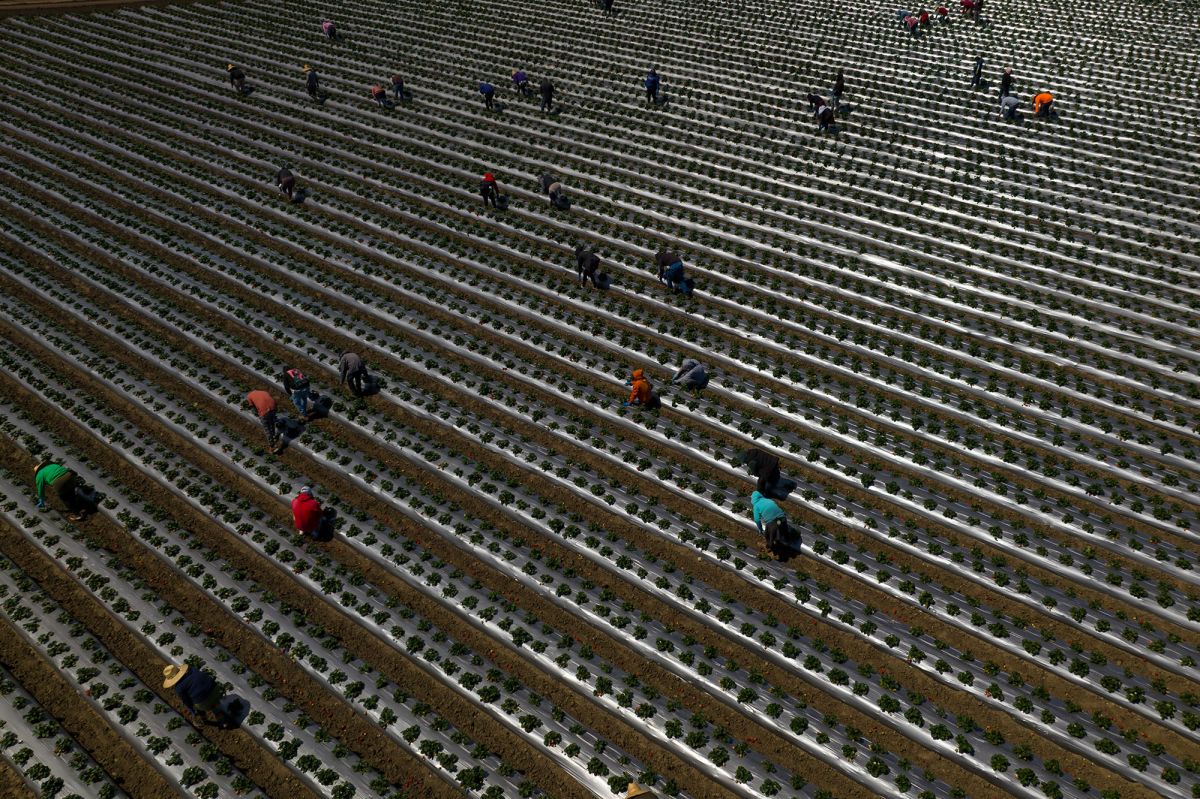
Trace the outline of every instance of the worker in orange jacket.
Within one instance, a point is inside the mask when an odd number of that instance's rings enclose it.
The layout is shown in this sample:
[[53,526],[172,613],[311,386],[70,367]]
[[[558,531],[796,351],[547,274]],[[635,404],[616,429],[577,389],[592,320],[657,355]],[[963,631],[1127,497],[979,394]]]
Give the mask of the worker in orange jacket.
[[1033,98],[1034,117],[1048,117],[1054,100],[1053,95],[1047,90],[1044,89]]
[[658,397],[654,394],[653,389],[643,370],[639,368],[632,371],[631,380],[627,383],[631,388],[631,392],[627,401],[622,404],[625,406],[636,405],[651,409],[659,407],[660,403]]

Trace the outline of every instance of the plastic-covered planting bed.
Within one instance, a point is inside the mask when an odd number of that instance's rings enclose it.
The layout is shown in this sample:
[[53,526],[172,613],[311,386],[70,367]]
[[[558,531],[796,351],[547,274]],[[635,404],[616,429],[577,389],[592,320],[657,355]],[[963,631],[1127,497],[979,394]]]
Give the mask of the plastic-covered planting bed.
[[[1078,672],[1078,669],[1080,669],[1082,661],[1076,659],[1069,668],[1072,669],[1072,672]],[[1032,638],[1028,638],[1026,646],[1033,644],[1036,639]],[[1093,675],[1093,679],[1097,679],[1097,678],[1104,673],[1102,672]],[[253,356],[251,354],[250,356],[244,355],[247,360],[253,360]],[[1059,670],[1064,674],[1068,673],[1066,667]],[[976,619],[973,618],[978,614],[972,613],[972,619],[973,623],[976,623]],[[1087,672],[1091,670],[1086,667],[1082,667],[1082,671]],[[940,668],[947,668],[943,660],[942,662]],[[1001,621],[1001,625],[1002,629],[1007,630],[1007,627],[1003,627],[1003,621]],[[978,621],[978,625],[983,625],[983,621]],[[1108,686],[1108,680],[1105,680],[1105,686]],[[1000,633],[995,633],[994,631],[994,635],[1000,636]],[[237,349],[234,347],[230,347],[226,346],[230,349]],[[979,672],[981,678],[984,672]],[[1110,687],[1106,687],[1106,689],[1111,691]],[[1004,632],[1004,636],[1007,636],[1007,632]],[[980,687],[980,692],[982,692],[982,687]],[[1041,644],[1038,644],[1039,649]],[[836,597],[834,597],[834,598],[836,602]],[[881,632],[881,637],[883,637],[882,634]],[[1116,679],[1115,677],[1111,679]],[[927,601],[922,603],[929,602]],[[965,622],[961,624],[965,624]],[[1097,661],[1093,661],[1093,663]],[[978,672],[978,666],[977,669]],[[911,596],[910,599],[911,601]],[[1024,643],[1026,642],[1021,642]]]
[[127,794],[116,786],[83,747],[20,685],[9,671],[0,667],[0,756],[9,762],[39,796],[61,799],[127,799]]
[[39,515],[25,517],[29,538],[55,559],[82,586],[89,590],[118,620],[159,653],[164,661],[186,661],[208,652],[205,666],[224,682],[227,693],[245,699],[252,708],[242,727],[261,745],[278,755],[318,795],[340,799],[372,795],[371,781],[380,775],[332,736],[317,736],[307,728],[313,724],[273,687],[225,649],[216,645],[200,626],[189,622],[179,611],[162,602],[156,593],[131,573],[121,569],[119,557],[104,561],[79,549],[80,543],[44,526]]
[[[1024,536],[1019,530],[1012,535],[1014,539],[1019,545],[1021,541],[1026,541],[1027,546],[1027,536]],[[882,527],[886,528],[888,526],[886,518],[884,518]],[[391,319],[386,320],[393,323],[397,320]],[[1160,553],[1162,548],[1159,548]],[[404,324],[403,321],[399,323]],[[1162,557],[1160,554],[1158,557]],[[411,323],[409,326],[411,327]],[[1139,590],[1141,589],[1136,589]]]
[[[479,395],[482,399],[499,407],[515,408],[522,409],[521,414],[535,422],[539,421],[536,414],[531,415],[529,410],[530,404],[537,405],[531,397],[519,397],[512,399],[507,399],[496,393],[499,389],[492,389],[487,396]],[[241,361],[244,366],[249,368],[258,358],[244,349],[244,345],[240,341],[236,342],[228,341],[221,342],[209,332],[205,337],[210,342],[217,342],[224,351],[232,354],[226,356]],[[247,316],[245,311],[239,311],[235,314],[230,311],[236,307],[223,302],[224,307],[218,312],[231,318],[241,318],[243,322],[259,329],[278,329],[275,323],[256,316]],[[621,442],[614,442],[610,436],[607,444],[600,438],[601,432],[589,432],[585,434],[578,434],[581,440],[585,440],[590,437],[592,446],[603,452],[599,447],[610,448],[617,452],[620,448],[626,450],[627,455],[633,455],[635,450],[630,449],[628,444]],[[162,306],[157,311],[162,318],[187,330],[196,331],[204,327],[180,316],[168,306]],[[887,575],[896,578],[900,584],[907,584],[911,586],[911,581],[897,569],[884,563],[872,562],[868,560],[871,571],[879,573],[881,581],[885,581]],[[957,597],[952,594],[942,594],[937,596],[947,608],[953,605],[952,615],[957,612],[962,604],[975,605],[979,603],[962,597]],[[1045,642],[1044,638],[1027,633],[1017,632],[1020,645],[1026,648],[1035,648],[1040,650]],[[911,603],[915,606],[918,602],[917,592],[910,587],[908,595],[901,590],[893,587],[889,589],[894,595]],[[1015,651],[1021,651],[1017,640],[1010,641],[1004,640],[1010,635],[1001,617],[1000,621],[1002,633],[992,633]],[[458,390],[471,390],[454,381],[461,380],[461,375],[451,373],[446,379],[447,385]],[[408,357],[415,367],[419,368],[421,363],[427,362],[431,356],[427,354],[414,353]],[[484,428],[494,429],[490,436],[504,438],[510,434],[506,431],[495,427],[483,419]],[[832,553],[839,568],[848,571],[851,567],[844,562],[838,563],[838,554],[837,543],[833,537],[829,535],[828,540],[836,545]],[[134,296],[131,301],[138,307],[153,308],[153,300]],[[934,607],[930,600],[932,595],[926,596],[927,592],[922,592],[920,604],[930,607]],[[971,613],[972,623],[981,627],[985,623],[978,620],[984,618],[975,613]],[[999,584],[1002,572],[993,565],[992,576]],[[186,281],[182,281],[176,276],[172,276],[168,279],[177,286],[186,285]],[[466,421],[460,416],[456,424],[459,428],[468,425]],[[711,503],[707,503],[702,497],[696,497],[698,501],[709,505],[710,509],[720,507]],[[681,519],[681,527],[694,529],[694,525]],[[817,544],[818,549],[828,558],[826,545]],[[1106,676],[1101,672],[1092,675],[1093,686],[1101,676]],[[966,629],[970,629],[965,619],[954,621]],[[860,562],[855,564],[854,568],[860,572],[867,568]],[[1034,598],[1040,598],[1044,603],[1048,597],[1043,593],[1038,592]],[[1065,605],[1060,610],[1064,618],[1068,618],[1066,612],[1069,606]],[[1067,597],[1058,590],[1051,595],[1061,597],[1066,601]],[[476,429],[470,434],[474,436],[479,435],[478,424],[472,423]],[[579,482],[563,475],[564,483]],[[1081,668],[1077,663],[1071,666],[1077,671],[1090,671]],[[189,293],[200,295],[204,293],[194,288]],[[82,271],[91,271],[84,265],[78,265]],[[1062,667],[1058,670],[1064,674],[1068,673],[1066,667]],[[616,501],[614,497],[606,497],[605,501]],[[157,345],[149,342],[145,345],[152,348]],[[121,288],[124,293],[129,294],[129,288]],[[1116,617],[1110,617],[1112,624],[1117,622]],[[727,469],[732,471],[731,467],[727,464],[721,464]],[[1117,638],[1114,633],[1113,640],[1122,641],[1125,639]],[[721,508],[721,513],[730,514],[730,512]],[[295,336],[285,336],[289,339],[295,340]],[[107,281],[111,286],[115,285],[111,281]],[[494,449],[495,444],[487,444]],[[839,601],[834,597],[834,605]],[[958,604],[954,604],[951,600],[957,600]],[[1148,708],[1143,708],[1144,712],[1149,712]],[[708,543],[702,544],[707,549]],[[307,350],[313,351],[310,345]],[[729,457],[723,453],[721,457]],[[980,564],[980,572],[984,566]],[[928,580],[923,577],[923,583]],[[103,276],[100,281],[104,282]]]
[[[1170,372],[1166,373],[1169,377]],[[1088,335],[1091,335],[1091,332],[1088,332]],[[1121,378],[1116,378],[1119,379]]]
[[[959,744],[960,750],[973,751],[972,747],[963,745],[961,739]],[[714,596],[714,600],[719,598]],[[695,583],[691,584],[695,587]],[[414,458],[415,460],[415,455]],[[744,631],[744,626],[743,629]]]
[[[1046,274],[1052,275],[1056,280],[1061,281],[1062,273],[1062,268],[1057,268],[1053,270],[1045,269]],[[1039,251],[1043,245],[1040,242],[1035,245],[1031,245],[1031,252],[1035,254]],[[1128,286],[1126,293],[1132,295],[1144,296],[1146,292],[1135,291],[1129,290]],[[1114,274],[1122,277],[1128,274],[1128,270],[1119,271],[1117,270],[1113,270]],[[1009,233],[1008,240],[1007,243],[1011,251],[1013,244],[1011,240],[1011,225],[1008,229]],[[189,65],[182,62],[180,62],[184,69],[187,69]],[[1110,277],[1106,279],[1109,283],[1114,278]],[[1015,264],[1015,261],[1009,260],[1009,264]],[[996,231],[1001,235],[1004,231]],[[149,57],[156,58],[153,54]],[[998,241],[998,237],[993,237]],[[356,89],[353,93],[357,94]],[[1023,271],[1028,272],[1027,268]],[[1060,262],[1063,259],[1059,258]],[[560,124],[558,128],[562,127]],[[1143,263],[1143,270],[1145,265]],[[1117,299],[1120,299],[1118,295]]]
[[[1019,427],[1016,436],[1022,443],[1037,446],[1039,443],[1038,437],[1025,433],[1023,435]],[[949,396],[942,398],[947,401],[953,401],[968,408],[972,407],[969,399],[964,401],[962,397]],[[1088,456],[1078,456],[1094,466],[1098,464],[1103,465],[1103,459],[1099,460],[1093,459]],[[1061,418],[1054,421],[1061,421],[1068,429],[1081,427],[1069,419],[1064,421]],[[984,397],[989,395],[981,389],[975,389],[975,397]],[[1171,475],[1167,475],[1168,482],[1178,483],[1178,479]],[[1021,403],[1014,401],[1007,401],[1012,407],[1020,407]],[[1089,419],[1094,424],[1094,417],[1090,416],[1090,411],[1084,414],[1084,418]],[[1027,404],[1032,401],[1027,391],[1023,401]],[[887,382],[890,384],[896,381],[896,375],[888,378]],[[906,384],[911,381],[911,375],[905,374],[904,377]],[[884,385],[881,380],[876,379],[874,382],[880,386]],[[1044,407],[1049,407],[1046,401],[1044,400],[1039,403]],[[825,336],[831,342],[835,341],[834,336]],[[1169,494],[1174,492],[1171,488],[1163,489]],[[1128,479],[1132,473],[1123,475],[1123,479]],[[1110,426],[1110,422],[1106,421],[1103,423],[1106,428]],[[851,374],[850,370],[843,369],[844,374]],[[1006,418],[1002,412],[999,418],[1003,420]],[[991,414],[987,414],[986,418],[991,418]],[[1010,388],[1009,393],[1015,395]],[[844,337],[839,332],[838,337]],[[1145,472],[1145,465],[1141,468]],[[1124,446],[1133,446],[1131,445],[1121,445]],[[1088,428],[1084,426],[1085,431]]]
[[[378,676],[378,670],[350,653],[327,632],[315,634],[275,601],[264,587],[233,576],[237,570],[184,534],[161,528],[148,511],[123,500],[106,479],[85,466],[76,470],[109,496],[103,513],[144,541],[151,550],[245,624],[289,656],[331,692],[345,698],[387,732],[398,743],[440,768],[463,789],[486,797],[536,794],[536,787],[503,776],[510,768],[447,722],[418,697]],[[562,769],[600,796],[610,795],[610,782],[588,771],[587,762],[560,755],[558,748],[595,751],[597,761],[616,774],[646,771],[613,745],[595,746],[600,738],[557,708],[542,708],[543,701],[493,664],[434,628],[432,623],[364,579],[361,574],[306,563],[287,533],[225,510],[233,499],[206,493],[193,497],[185,482],[173,489],[267,558],[287,568],[288,574],[341,612],[346,613],[422,667],[471,698],[475,687],[486,683],[477,693],[503,696],[482,708],[515,730],[537,731],[536,741],[542,743],[547,757],[562,758]],[[27,449],[45,452],[51,447],[46,437],[18,419],[6,433],[19,436]],[[423,589],[437,599],[444,599],[428,585]]]
[[[869,780],[878,779],[874,772],[884,775],[892,773],[893,767],[903,771],[897,759],[883,750],[875,751],[862,763],[842,763],[848,757],[845,746],[858,753],[858,747],[867,745],[860,731],[847,727],[845,732],[830,727],[830,720],[815,711],[806,709],[804,703],[774,692],[765,697],[746,685],[760,684],[765,692],[771,687],[732,663],[721,666],[715,652],[706,650],[690,639],[643,615],[641,621],[634,633],[639,651],[665,661],[665,665],[691,681],[700,679],[699,675],[706,675],[704,688],[731,706],[740,709],[748,705],[752,708],[760,706],[765,718],[773,718],[772,725],[783,735],[788,729],[807,748],[813,748],[818,756],[827,761],[836,763],[855,772],[858,778]],[[541,559],[530,546],[519,541],[511,541],[496,531],[490,529],[485,538],[483,533],[471,533],[471,551],[531,587],[535,587],[559,604],[571,603],[575,613],[584,613],[584,617],[595,623],[602,619],[607,626],[621,636],[626,637],[630,634],[624,629],[632,623],[628,616],[622,615],[609,621],[610,612],[592,613],[586,610],[588,603],[593,602],[603,605],[613,601],[607,590],[589,586],[577,577],[572,578],[564,565],[555,563],[548,564],[565,575],[552,595],[553,580],[543,576],[536,580],[531,575],[539,573],[533,564]],[[434,523],[431,514],[437,511],[437,505],[427,505],[424,498],[409,499],[411,507],[400,507],[407,515],[423,524],[433,526],[447,536],[468,537],[468,532],[476,528],[478,522],[466,517],[459,511],[438,515],[438,521]],[[720,765],[731,764],[730,747],[738,758],[744,758],[745,744],[716,739],[711,750],[689,754],[686,750],[694,750],[698,746],[707,748],[710,738],[709,733],[700,733],[674,745],[694,759]],[[386,544],[381,548],[373,547],[379,541],[373,531],[362,541],[357,540],[362,531],[351,529],[348,540],[367,554],[386,563],[402,565],[410,561],[409,556],[402,554],[397,556],[394,548]],[[611,693],[614,679],[595,676],[588,669],[571,671],[555,659],[560,675],[587,684],[594,680],[595,684],[589,686],[591,695]],[[172,414],[171,426],[183,435],[191,437],[197,442],[208,442],[211,447],[211,430],[197,422],[186,422],[189,416],[182,412]],[[734,782],[746,782],[738,777],[777,773],[778,767],[767,764],[756,769],[749,766],[738,766]],[[530,559],[523,568],[518,568],[507,556],[499,557],[496,553],[501,552],[501,546],[525,551],[525,557]],[[674,739],[673,733],[683,729],[683,719],[667,719],[659,722],[663,724],[662,730],[653,730],[670,741]],[[348,456],[338,452],[313,456],[331,468],[345,469],[345,465],[339,462]],[[137,457],[128,453],[137,449],[138,441],[128,439],[121,435],[120,443],[128,459],[136,463],[143,461],[147,456]],[[143,467],[150,475],[176,471],[169,463],[155,460],[152,464]],[[254,479],[283,492],[287,487],[278,485],[279,477],[269,474],[265,477],[254,475]],[[793,710],[796,715],[780,721],[784,702],[796,704]],[[385,464],[372,464],[372,468],[392,478],[398,477]],[[845,663],[844,657],[835,652],[831,654],[819,654],[831,663]],[[626,708],[619,694],[612,700],[626,712],[637,716],[636,708]],[[527,640],[528,632],[521,633],[521,628],[511,633],[514,642]],[[768,792],[777,789],[770,786],[779,784],[765,776],[762,781]],[[564,524],[557,514],[546,523],[552,528]],[[905,784],[919,785],[921,781],[915,775],[904,777]],[[143,401],[162,402],[162,395],[146,394]],[[411,493],[395,486],[393,495],[408,498]],[[582,661],[590,661],[593,657],[586,648],[580,650]],[[661,566],[651,566],[660,575],[657,580],[667,580]],[[245,453],[234,452],[234,461],[240,462],[248,457]],[[652,634],[658,636],[653,647],[645,640]],[[379,487],[354,478],[368,488],[378,491]],[[558,634],[544,632],[548,629],[543,624],[542,631],[552,639],[558,638]],[[25,378],[41,384],[41,380],[28,373]],[[706,600],[699,605],[711,610],[714,605]],[[858,699],[859,703],[866,707],[874,707],[865,699]],[[408,459],[417,460],[417,454],[410,449]],[[620,605],[622,612],[629,613],[633,608]],[[380,533],[391,537],[395,534],[381,529]],[[601,668],[602,673],[614,673],[611,668]],[[686,719],[694,726],[702,722],[698,720]],[[692,668],[699,658],[699,673]],[[466,546],[465,540],[458,540],[459,546]],[[637,555],[636,551],[627,547],[626,551]],[[753,753],[746,751],[751,756],[750,765],[754,762]],[[88,417],[92,416],[96,411],[88,410]],[[836,753],[838,745],[842,747],[840,755]],[[667,591],[657,591],[665,595],[672,595]],[[837,684],[836,669],[833,684]],[[814,735],[817,744],[810,743]],[[551,524],[557,517],[559,523]],[[719,677],[713,676],[715,668]],[[362,471],[355,467],[350,471]],[[714,595],[713,600],[722,601]],[[450,595],[457,595],[457,589]]]
[[[442,23],[442,31],[445,41],[437,42],[430,40],[431,34],[436,41],[436,27],[439,23],[426,17],[413,20],[402,29],[387,37],[387,46],[384,52],[390,52],[397,44],[396,34],[404,45],[410,72],[419,73],[409,80],[420,85],[437,85],[445,82],[444,73],[438,81],[422,80],[423,77],[433,78],[432,74],[426,75],[422,73],[422,67],[429,63],[421,57],[432,51],[434,46],[441,45],[443,49],[438,53],[443,56],[447,47],[454,53],[456,62],[462,64],[483,64],[487,62],[486,48],[464,46],[460,37],[451,37]],[[599,75],[590,62],[602,63],[607,67],[611,62],[611,56],[606,62],[586,52],[579,54],[579,58],[572,61],[570,72],[556,75],[561,80],[565,79],[568,83],[579,78],[577,71],[582,67],[593,83],[590,87],[590,92],[593,96],[610,97],[614,100],[628,96],[628,86],[614,86],[609,83],[610,73]],[[527,51],[527,57],[534,55],[544,48],[538,46],[540,34],[526,23],[514,31],[496,31],[497,21],[502,25],[516,16],[510,12],[500,11],[500,20],[491,17],[487,26],[473,30],[473,39],[477,37],[485,41],[506,38],[510,47],[514,34],[521,42],[527,40],[532,52]],[[672,74],[679,76],[680,81],[693,90],[693,82],[702,85],[718,77],[710,71],[697,72],[684,64],[671,68]],[[294,31],[283,31],[282,41],[275,41],[276,47],[284,46],[284,53],[305,47],[308,42],[307,37],[295,35]],[[614,104],[608,104],[584,101],[582,109],[577,102],[571,104],[574,113],[582,111],[597,114],[612,108]],[[323,53],[326,59],[343,68],[334,73],[339,74],[346,69],[347,50]],[[167,24],[154,25],[156,35],[169,35],[177,30],[178,21],[169,19],[169,15],[162,15]],[[568,22],[564,31],[564,20],[559,19],[553,23],[541,22],[540,25],[552,25],[555,34],[570,33],[571,29],[578,26],[579,22]],[[250,9],[240,9],[232,13],[244,19],[250,27],[254,27],[254,11]],[[358,32],[356,39],[360,40],[365,36],[381,43],[383,38],[369,28]],[[200,18],[188,21],[201,26],[215,26],[229,21],[215,21],[210,18]],[[703,104],[706,93],[702,91],[691,91],[689,101]],[[718,74],[729,66],[728,62],[719,61],[707,66],[706,70],[716,70]],[[380,16],[378,20],[372,20],[373,14],[365,10],[364,23],[369,20],[387,23],[392,21],[391,15]],[[949,157],[957,156],[957,142],[952,141],[950,151],[942,154]],[[259,62],[254,67],[261,71],[275,66]],[[460,105],[461,93],[454,93],[453,100]],[[250,46],[262,43],[260,38],[245,44]],[[133,24],[144,24],[144,18],[136,18]],[[688,80],[689,74],[694,74],[696,81]],[[630,33],[636,38],[640,35],[636,30]],[[597,77],[601,81],[599,86],[593,84]],[[689,120],[681,117],[680,122],[687,124]],[[361,70],[356,63],[351,65],[354,69]],[[514,110],[519,114],[520,106],[514,106]],[[483,67],[483,73],[490,71],[487,67]],[[725,119],[726,123],[732,124],[733,120]],[[760,82],[764,76],[756,75]],[[362,53],[355,53],[360,59]],[[627,47],[628,42],[620,42]],[[273,69],[278,76],[278,68]]]
[[[1089,379],[1082,373],[1076,377],[1078,378],[1082,376],[1085,379]],[[239,135],[236,131],[230,134],[235,137]],[[1164,376],[1170,377],[1170,372],[1164,372]],[[1114,376],[1114,379],[1119,380],[1123,379],[1118,376]],[[1091,329],[1089,328],[1087,335],[1091,336]],[[914,270],[909,270],[911,274],[916,274]],[[227,143],[228,142],[222,142],[222,146]],[[1155,382],[1157,382],[1158,378],[1154,378]],[[320,130],[318,128],[314,130]]]
[[[80,694],[88,698],[96,712],[146,759],[173,782],[206,799],[218,796],[249,795],[260,796],[253,783],[216,752],[202,745],[197,731],[161,700],[64,609],[41,591],[39,585],[7,559],[0,558],[0,593],[3,597],[3,611],[12,625],[70,685],[77,686]],[[6,519],[21,527],[30,528],[41,520],[9,498],[0,510]],[[163,632],[168,639],[174,633]],[[158,618],[157,612],[147,618]]]
[[[1166,555],[1160,554],[1164,552],[1159,542],[1146,536],[1141,536],[1146,542],[1137,541],[1137,545],[1144,548],[1147,544],[1154,545],[1156,554],[1154,559],[1142,556],[1140,559],[1149,564],[1153,564],[1164,559],[1169,557],[1169,554]],[[1105,520],[1095,517],[1085,517],[1080,523],[1086,533],[1087,526],[1091,526],[1094,531],[1097,523],[1103,525]],[[963,506],[957,509],[952,506],[949,508],[956,513],[961,513],[965,515],[971,512],[974,509]],[[1111,546],[1108,542],[1098,536],[1092,539],[1105,546]],[[1187,558],[1177,558],[1176,559],[1185,566],[1189,563]],[[1136,553],[1133,556],[1138,559],[1139,557]],[[1063,512],[1064,519],[1068,514]],[[926,497],[926,502],[931,501]]]

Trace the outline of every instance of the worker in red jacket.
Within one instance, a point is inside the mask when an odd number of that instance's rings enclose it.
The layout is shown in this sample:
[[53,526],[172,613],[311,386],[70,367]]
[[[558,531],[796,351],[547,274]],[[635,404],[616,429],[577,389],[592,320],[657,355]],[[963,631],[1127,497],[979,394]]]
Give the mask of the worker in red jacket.
[[292,502],[293,519],[295,528],[300,535],[306,535],[315,539],[319,537],[323,526],[324,514],[323,509],[308,486],[301,488],[299,493]]

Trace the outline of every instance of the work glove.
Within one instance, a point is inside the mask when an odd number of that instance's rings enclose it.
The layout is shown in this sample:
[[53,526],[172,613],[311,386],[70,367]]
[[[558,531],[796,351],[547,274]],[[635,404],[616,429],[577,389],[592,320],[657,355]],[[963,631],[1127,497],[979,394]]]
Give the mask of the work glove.
[[44,499],[36,499],[36,505],[39,510],[46,510],[46,503]]

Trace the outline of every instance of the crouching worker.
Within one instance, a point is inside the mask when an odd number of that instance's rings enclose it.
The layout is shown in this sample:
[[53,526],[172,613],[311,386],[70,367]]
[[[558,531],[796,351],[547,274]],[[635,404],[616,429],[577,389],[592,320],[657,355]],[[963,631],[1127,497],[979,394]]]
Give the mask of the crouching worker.
[[338,31],[334,23],[330,20],[324,20],[321,24],[321,28],[324,35],[330,40],[336,40],[340,37]]
[[354,396],[361,397],[364,391],[364,382],[368,376],[368,370],[360,355],[354,352],[346,352],[340,357],[339,364],[340,381],[341,385],[346,385]]
[[835,114],[833,108],[828,105],[824,105],[819,110],[816,115],[818,126],[818,130],[822,132],[826,131],[833,127]]
[[311,397],[310,381],[301,370],[292,368],[284,371],[282,380],[285,391],[290,395],[292,401],[297,409],[306,419],[311,421],[316,415],[316,406],[310,412],[309,405]]
[[75,522],[83,520],[87,514],[96,511],[96,499],[93,493],[87,490],[77,473],[59,464],[46,460],[38,464],[34,469],[35,494],[37,507],[43,510],[47,508],[47,496],[54,507],[66,513],[70,521]]
[[1019,98],[1013,94],[1008,94],[1001,100],[1000,105],[1002,117],[1007,120],[1014,120],[1018,118],[1018,110],[1021,104]]
[[295,179],[293,174],[286,168],[281,168],[277,173],[276,177],[277,187],[284,193],[285,193],[290,201],[295,201]]
[[1044,89],[1033,98],[1034,117],[1049,117],[1054,100],[1054,96],[1047,90]]
[[221,702],[224,697],[224,689],[214,678],[199,668],[193,668],[186,664],[166,666],[163,671],[164,680],[163,688],[172,688],[189,714],[195,714],[202,725],[205,721],[205,716],[211,714],[213,721],[219,725],[226,725],[231,719],[221,707]]
[[598,288],[597,279],[597,274],[600,264],[600,258],[584,244],[579,244],[575,250],[577,273],[581,286],[591,280],[593,288]]
[[651,410],[659,408],[661,403],[641,368],[632,371],[631,380],[626,383],[632,388],[628,399],[622,406],[640,406]]
[[387,96],[387,91],[378,83],[372,86],[370,93],[371,97],[383,108],[391,108],[391,103]]
[[539,182],[542,190],[547,196],[552,207],[560,210],[564,210],[569,207],[569,201],[566,196],[561,183],[554,175],[547,173],[540,177]]
[[690,358],[685,360],[672,379],[672,384],[679,384],[695,392],[702,390],[707,386],[709,379],[705,367],[699,362]]
[[331,536],[333,523],[333,512],[324,510],[310,488],[305,485],[292,502],[294,526],[298,534],[310,537],[316,540],[325,540]]
[[227,70],[229,79],[231,84],[239,94],[245,93],[245,81],[246,77],[243,71],[238,67],[232,64],[227,64]]
[[751,496],[754,522],[759,532],[763,535],[767,548],[775,555],[781,554],[790,546],[799,547],[801,543],[799,535],[791,530],[785,512],[771,499],[756,490]]
[[684,265],[680,256],[673,251],[665,249],[658,252],[655,258],[658,271],[658,277],[659,281],[666,284],[675,292],[682,291],[686,296],[690,296],[692,289],[692,281],[685,277]]

